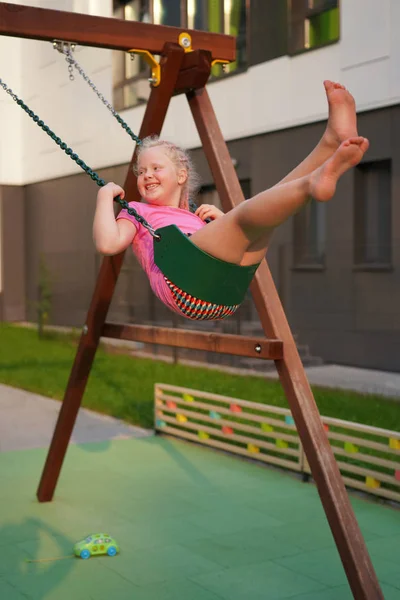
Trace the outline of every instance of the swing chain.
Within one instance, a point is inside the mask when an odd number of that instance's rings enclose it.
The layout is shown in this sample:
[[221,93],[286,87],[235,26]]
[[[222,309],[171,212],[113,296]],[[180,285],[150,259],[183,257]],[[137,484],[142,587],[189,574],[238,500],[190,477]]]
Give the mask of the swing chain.
[[68,43],[53,42],[53,47],[65,55],[70,75],[70,80],[74,80],[73,73],[73,68],[74,66],[82,77],[88,84],[102,102],[117,120],[123,129],[125,129],[133,141],[137,144],[141,144],[141,139],[135,135],[128,125],[116,111],[111,104],[98,89],[73,56],[72,52],[75,46]]
[[124,200],[121,200],[119,195],[115,200],[126,210],[128,214],[134,217],[136,221],[140,223],[144,228],[148,230],[152,237],[158,241],[162,238],[156,231],[134,208],[130,207],[128,203]]
[[70,63],[69,62],[68,69],[69,73],[69,77],[70,81],[74,81],[73,68],[72,64]]
[[0,86],[11,96],[13,100],[17,102],[18,100],[18,99],[17,95],[13,93],[12,89],[7,86],[7,84],[0,79]]
[[[65,42],[61,40],[54,40],[53,43],[53,48],[57,50],[59,52],[65,54],[74,50],[75,48],[75,44],[69,42]],[[68,61],[68,57],[65,58],[69,64],[68,63],[69,80],[74,82],[73,66],[69,60]]]
[[[105,186],[106,182],[95,172],[64,142],[38,117],[7,85],[0,77],[0,85],[11,97],[32,119],[44,132],[52,138],[56,143],[85,173],[89,175],[94,182],[100,187]],[[155,239],[160,240],[161,236],[156,231],[139,213],[124,200],[123,200],[118,196],[113,199],[124,209],[127,210],[128,214],[134,217],[142,226],[146,228]]]

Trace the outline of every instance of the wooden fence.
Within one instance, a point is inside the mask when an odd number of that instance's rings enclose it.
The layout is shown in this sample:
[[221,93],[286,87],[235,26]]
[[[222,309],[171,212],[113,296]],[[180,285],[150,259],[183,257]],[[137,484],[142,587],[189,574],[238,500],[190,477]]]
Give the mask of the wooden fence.
[[[292,470],[308,476],[311,472],[290,411],[287,409],[171,385],[158,383],[155,387],[155,430],[219,449]],[[328,417],[321,416],[326,432],[340,469],[345,485],[383,498],[400,502],[400,432],[392,431]]]

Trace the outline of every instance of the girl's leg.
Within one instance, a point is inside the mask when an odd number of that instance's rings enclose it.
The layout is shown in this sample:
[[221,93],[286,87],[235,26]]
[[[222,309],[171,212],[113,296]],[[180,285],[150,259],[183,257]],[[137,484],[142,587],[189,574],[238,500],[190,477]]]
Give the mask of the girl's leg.
[[[342,142],[357,136],[357,118],[355,102],[353,97],[343,85],[327,80],[324,83],[328,104],[329,114],[326,129],[321,139],[317,145],[307,157],[281,181],[276,185],[280,185],[310,174],[333,155]],[[259,261],[260,255],[264,256],[269,243],[270,233],[268,232],[249,245],[241,264],[248,265],[254,264]]]
[[307,157],[281,181],[277,185],[291,181],[309,174],[331,157],[338,148],[342,142],[354,137],[358,137],[357,128],[357,117],[355,103],[353,96],[341,84],[326,80],[324,83],[328,104],[328,119],[326,129],[321,139],[317,145]]
[[311,174],[269,189],[242,203],[220,218],[208,224],[191,236],[191,240],[200,248],[219,259],[236,264],[255,264],[264,258],[272,232],[280,224],[299,210],[311,195],[318,201],[328,201],[335,192],[337,182],[341,175],[360,161],[369,144],[365,138],[357,137],[343,142],[333,156]]

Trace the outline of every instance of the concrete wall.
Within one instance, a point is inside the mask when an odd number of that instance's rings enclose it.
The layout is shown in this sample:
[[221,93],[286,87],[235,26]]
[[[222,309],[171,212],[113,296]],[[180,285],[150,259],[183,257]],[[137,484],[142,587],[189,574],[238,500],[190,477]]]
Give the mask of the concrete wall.
[[26,316],[27,301],[26,286],[26,257],[28,250],[26,244],[25,205],[25,191],[23,187],[3,186],[0,190],[0,279],[1,310],[0,314],[2,319],[8,321],[24,320]]

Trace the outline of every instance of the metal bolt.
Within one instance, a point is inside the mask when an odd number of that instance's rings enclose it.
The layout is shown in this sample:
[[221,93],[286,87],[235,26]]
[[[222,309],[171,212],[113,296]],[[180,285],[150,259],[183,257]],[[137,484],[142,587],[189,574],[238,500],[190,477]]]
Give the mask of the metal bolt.
[[153,77],[149,78],[148,81],[152,84],[158,83],[157,82],[157,78]]
[[83,334],[86,335],[88,332],[88,326],[85,324],[82,329]]
[[181,45],[185,48],[186,48],[190,47],[191,43],[191,42],[190,38],[186,37],[182,37],[181,40]]
[[256,344],[255,348],[254,348],[257,353],[260,354],[262,349],[260,344]]

